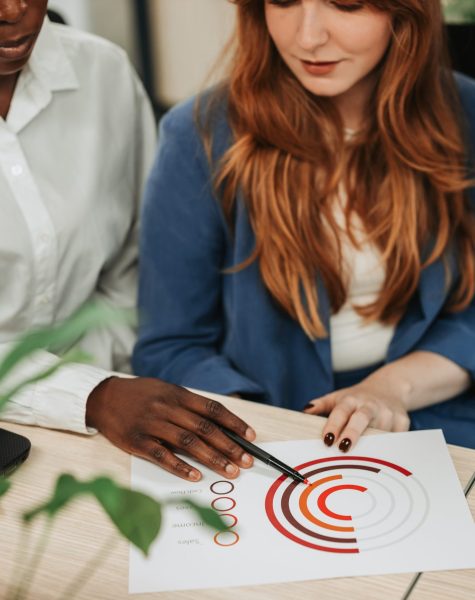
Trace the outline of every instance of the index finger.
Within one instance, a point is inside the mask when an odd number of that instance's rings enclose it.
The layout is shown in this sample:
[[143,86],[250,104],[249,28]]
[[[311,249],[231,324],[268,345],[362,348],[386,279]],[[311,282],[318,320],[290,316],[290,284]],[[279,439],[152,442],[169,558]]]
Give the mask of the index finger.
[[310,403],[302,410],[307,414],[330,414],[334,407],[336,403],[337,393],[331,393],[310,401]]
[[256,431],[244,421],[238,417],[218,401],[184,390],[186,392],[180,399],[180,403],[189,410],[207,418],[212,421],[236,433],[243,438],[252,441],[256,438]]
[[361,406],[352,414],[343,430],[341,432],[337,441],[338,446],[343,452],[347,452],[350,448],[355,445],[358,440],[364,432],[369,426],[374,416],[371,410],[365,406]]

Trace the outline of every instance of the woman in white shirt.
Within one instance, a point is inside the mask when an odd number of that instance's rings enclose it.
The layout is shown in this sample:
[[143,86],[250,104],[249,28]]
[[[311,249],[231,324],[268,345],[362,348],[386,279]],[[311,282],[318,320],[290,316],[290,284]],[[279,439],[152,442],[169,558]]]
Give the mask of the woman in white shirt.
[[[115,307],[130,308],[136,306],[137,210],[142,187],[155,144],[155,126],[150,106],[142,87],[123,52],[105,40],[45,20],[47,0],[0,0],[0,203],[2,214],[0,231],[0,352],[4,355],[18,336],[32,328],[49,325],[67,318],[89,300],[98,299]],[[110,370],[127,371],[135,331],[125,326],[91,332],[81,342],[81,347],[96,358],[96,366],[70,365],[19,395],[1,415],[2,419],[87,433],[98,429],[119,447],[148,459],[185,478],[197,481],[200,472],[176,457],[166,445],[187,449],[191,455],[229,478],[238,475],[238,466],[249,466],[252,461],[243,454],[242,450],[207,420],[207,416],[245,436],[255,436],[246,424],[216,403],[155,379],[128,379],[111,376]],[[58,358],[45,351],[38,354],[14,375],[21,378],[55,362]]]

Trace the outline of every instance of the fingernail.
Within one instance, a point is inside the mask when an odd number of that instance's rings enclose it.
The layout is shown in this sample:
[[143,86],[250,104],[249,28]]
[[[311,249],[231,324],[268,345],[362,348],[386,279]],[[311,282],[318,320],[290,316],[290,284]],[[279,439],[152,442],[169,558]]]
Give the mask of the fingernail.
[[238,472],[238,468],[237,466],[230,463],[228,463],[225,468],[225,471],[229,474],[234,474]]
[[250,427],[248,427],[245,433],[245,438],[252,441],[253,440],[254,440],[256,436],[256,432]]
[[192,481],[197,481],[201,479],[201,474],[199,471],[195,470],[191,470],[188,475],[189,479],[194,480]]
[[350,439],[349,438],[345,438],[340,442],[339,447],[339,449],[343,452],[347,452],[350,448],[352,443]]
[[243,454],[241,458],[242,463],[249,466],[253,463],[253,458],[248,454]]
[[324,438],[324,443],[328,446],[330,447],[334,443],[335,437],[333,433],[330,432],[326,434]]
[[308,403],[302,410],[304,411],[310,409],[314,407],[312,403]]

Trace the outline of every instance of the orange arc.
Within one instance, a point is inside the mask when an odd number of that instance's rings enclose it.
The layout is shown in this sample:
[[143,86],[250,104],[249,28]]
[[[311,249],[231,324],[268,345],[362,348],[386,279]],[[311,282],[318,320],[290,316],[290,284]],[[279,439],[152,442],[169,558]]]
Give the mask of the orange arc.
[[335,526],[321,521],[310,512],[307,505],[308,503],[308,498],[311,492],[318,486],[331,481],[342,479],[342,475],[334,475],[319,480],[306,487],[299,499],[299,508],[303,515],[311,522],[321,527],[335,531],[346,532],[353,532],[355,528],[351,527]]

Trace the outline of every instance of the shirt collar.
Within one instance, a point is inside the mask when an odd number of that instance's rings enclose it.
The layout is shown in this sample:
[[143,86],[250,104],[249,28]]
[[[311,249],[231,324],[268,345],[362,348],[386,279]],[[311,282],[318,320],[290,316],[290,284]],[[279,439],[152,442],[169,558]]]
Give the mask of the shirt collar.
[[79,84],[74,68],[59,37],[56,33],[53,26],[47,17],[44,22],[31,56],[25,68],[29,70],[44,86],[52,92],[57,91],[77,89]]
[[7,123],[0,123],[2,128],[6,127],[17,134],[42,112],[49,105],[52,100],[54,92],[79,89],[79,81],[72,63],[62,43],[60,36],[56,33],[55,28],[46,18],[30,58],[21,73],[17,83],[7,119]]

